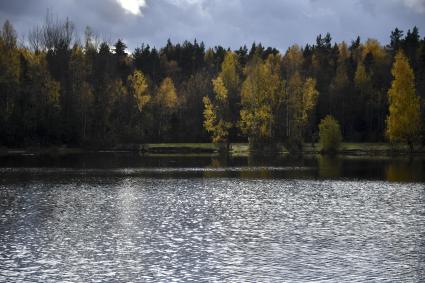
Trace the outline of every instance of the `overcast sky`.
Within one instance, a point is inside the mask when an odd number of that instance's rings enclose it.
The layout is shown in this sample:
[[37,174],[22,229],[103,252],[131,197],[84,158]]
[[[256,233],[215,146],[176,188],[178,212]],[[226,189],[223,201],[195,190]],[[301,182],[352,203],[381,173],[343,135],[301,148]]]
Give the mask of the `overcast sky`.
[[168,38],[175,42],[198,39],[208,46],[221,45],[225,47],[237,48],[244,44],[250,45],[254,41],[283,50],[295,43],[301,44],[314,43],[316,36],[320,33],[330,32],[334,40],[351,42],[358,34],[364,40],[370,37],[378,39],[383,44],[388,43],[390,31],[397,27],[406,31],[416,25],[419,29],[421,36],[425,36],[425,0],[0,0],[0,22],[9,19],[13,23],[21,38],[27,35],[30,28],[42,22],[48,9],[61,18],[67,17],[75,23],[78,32],[82,35],[86,25],[91,27],[104,39],[114,43],[119,37],[123,39],[131,49],[146,43],[158,47],[163,47]]

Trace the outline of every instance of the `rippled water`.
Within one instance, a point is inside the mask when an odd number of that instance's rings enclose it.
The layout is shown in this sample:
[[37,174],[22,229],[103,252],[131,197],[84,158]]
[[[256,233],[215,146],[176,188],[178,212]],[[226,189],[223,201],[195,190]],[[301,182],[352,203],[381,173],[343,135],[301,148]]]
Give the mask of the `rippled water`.
[[367,281],[392,282],[420,282],[425,280],[425,187],[423,183],[392,183],[382,180],[353,180],[266,178],[216,177],[210,175],[206,178],[181,176],[177,178],[166,176],[149,177],[117,170],[121,174],[94,171],[72,174],[62,169],[56,171],[51,168],[46,175],[34,174],[35,169],[24,171],[25,178],[17,178],[9,167],[0,172],[3,181],[0,185],[0,282],[24,281],[33,282],[98,282],[102,281],[125,282],[309,282],[363,282]]

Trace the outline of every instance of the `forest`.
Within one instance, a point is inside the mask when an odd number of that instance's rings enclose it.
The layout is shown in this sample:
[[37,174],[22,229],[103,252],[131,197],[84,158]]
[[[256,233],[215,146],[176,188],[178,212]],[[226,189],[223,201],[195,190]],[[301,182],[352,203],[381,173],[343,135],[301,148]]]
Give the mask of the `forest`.
[[234,50],[220,46],[209,48],[197,40],[174,44],[170,40],[160,49],[144,44],[130,52],[122,39],[112,43],[101,40],[88,26],[83,35],[77,34],[71,20],[61,20],[48,15],[42,24],[33,28],[25,38],[19,41],[12,23],[5,21],[0,34],[0,146],[13,147],[63,145],[92,148],[110,148],[120,144],[203,142],[226,144],[230,142],[249,142],[253,147],[280,143],[295,149],[302,147],[303,142],[317,142],[320,120],[331,117],[339,124],[343,140],[353,142],[390,142],[425,143],[424,125],[425,117],[425,38],[421,38],[418,29],[413,27],[406,32],[396,28],[389,33],[388,44],[382,45],[377,40],[356,38],[349,42],[333,42],[330,33],[318,35],[314,43],[303,46],[294,45],[283,51],[257,43]]

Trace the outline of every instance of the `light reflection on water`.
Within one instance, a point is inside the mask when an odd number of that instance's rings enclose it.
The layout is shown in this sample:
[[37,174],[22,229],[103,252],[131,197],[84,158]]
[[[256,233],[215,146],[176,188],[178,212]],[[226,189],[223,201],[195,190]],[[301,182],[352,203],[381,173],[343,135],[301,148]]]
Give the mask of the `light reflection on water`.
[[315,180],[259,178],[154,178],[144,176],[75,174],[70,176],[55,178],[40,176],[20,182],[16,180],[1,185],[0,222],[0,281],[62,282],[117,281],[169,282],[174,280],[200,282],[249,282],[314,281],[339,282],[348,281],[421,282],[425,279],[425,189],[422,183],[390,183],[385,181]]
[[392,182],[425,182],[425,157],[406,158],[374,157],[349,157],[309,156],[301,158],[296,158],[289,156],[258,156],[240,157],[207,155],[195,156],[168,155],[164,156],[142,156],[126,153],[110,153],[98,154],[93,154],[57,156],[6,156],[0,157],[0,181],[6,182],[28,180],[47,177],[61,179],[65,177],[82,176],[150,177],[169,178],[186,178],[199,177],[214,178],[219,177],[248,178],[252,179],[259,178],[272,179],[276,178],[295,179],[349,180],[386,180]]

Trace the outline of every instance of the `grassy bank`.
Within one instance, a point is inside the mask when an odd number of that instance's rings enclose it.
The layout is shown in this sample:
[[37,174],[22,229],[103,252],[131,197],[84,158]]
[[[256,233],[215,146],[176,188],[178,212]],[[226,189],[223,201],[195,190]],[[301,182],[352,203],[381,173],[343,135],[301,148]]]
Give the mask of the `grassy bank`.
[[[107,150],[99,150],[76,148],[70,148],[65,146],[39,147],[19,148],[21,149],[0,148],[0,155],[60,155],[79,154],[99,152],[140,152],[148,154],[209,154],[218,153],[218,147],[211,143],[162,143],[160,144],[149,144],[125,146],[120,146]],[[406,155],[411,154],[407,145],[393,145],[386,143],[342,143],[339,153],[340,155],[364,156]],[[247,143],[231,143],[231,155],[248,155],[250,151]],[[303,149],[303,153],[308,154],[317,154],[321,152],[318,144],[305,143]],[[416,146],[413,154],[425,154],[425,147]],[[282,146],[279,151],[284,154],[289,152]]]
[[[342,143],[339,153],[343,155],[397,155],[410,154],[409,146],[401,144],[397,145],[392,145],[388,143]],[[147,144],[142,147],[148,153],[214,153],[218,152],[218,147],[211,143],[166,143],[162,144]],[[249,147],[247,143],[233,143],[231,146],[231,153],[235,155],[244,155],[250,152]],[[305,143],[303,147],[303,153],[310,154],[316,154],[320,153],[320,148],[318,144]],[[414,154],[425,154],[425,147],[416,146],[415,149]],[[289,153],[283,145],[280,149],[280,153]]]

